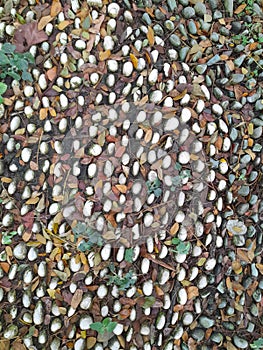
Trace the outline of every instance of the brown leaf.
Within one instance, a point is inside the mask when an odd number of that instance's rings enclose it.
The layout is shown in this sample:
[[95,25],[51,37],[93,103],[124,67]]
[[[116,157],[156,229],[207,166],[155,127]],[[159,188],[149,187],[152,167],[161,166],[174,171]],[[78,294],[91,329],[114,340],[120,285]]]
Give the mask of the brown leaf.
[[135,55],[131,53],[130,56],[132,63],[135,69],[138,67],[138,60]]
[[261,274],[263,275],[263,264],[258,264],[260,263],[256,264],[256,266],[260,273]]
[[149,42],[149,45],[152,46],[154,45],[155,40],[154,36],[154,32],[152,28],[149,26],[148,27],[147,38]]
[[61,22],[57,25],[57,28],[60,30],[64,30],[68,25],[72,23],[72,21],[70,20],[65,20]]
[[246,8],[247,4],[244,3],[242,4],[236,8],[237,9],[233,12],[236,14],[239,14]]
[[173,237],[177,232],[179,228],[179,225],[176,221],[172,227],[171,226],[170,233]]
[[248,251],[244,249],[240,248],[237,249],[237,254],[240,259],[248,263],[251,263],[252,262],[249,257],[248,255]]
[[[16,340],[16,341],[12,343],[12,346],[13,350],[26,350],[26,348],[24,344],[23,344],[18,340]],[[5,348],[1,349],[3,348],[0,348],[1,350],[5,350],[3,349]],[[9,349],[9,348],[10,347],[6,348]]]
[[44,29],[47,24],[53,20],[53,17],[49,15],[47,16],[42,17],[38,23],[38,27],[37,25],[38,30],[40,30]]
[[105,51],[100,51],[99,54],[99,59],[100,61],[104,61],[110,57],[111,55],[111,50],[107,50]]
[[35,197],[28,199],[25,204],[29,205],[33,204],[37,204],[39,200],[39,197]]
[[38,22],[36,22],[38,21],[32,22],[19,26],[15,32],[14,37],[14,43],[16,46],[16,51],[21,53],[29,50],[32,45],[38,44],[43,42],[44,41],[48,40],[48,36],[47,35],[43,30],[39,30],[38,27]]
[[53,67],[46,72],[47,76],[47,77],[50,81],[54,80],[57,76],[57,67],[55,66]]
[[193,299],[195,297],[199,296],[199,291],[197,287],[195,286],[189,286],[187,289],[187,295],[189,300]]
[[62,6],[59,0],[53,0],[51,7],[50,15],[53,17],[56,17],[62,9]]
[[77,289],[75,292],[71,301],[71,306],[73,309],[77,309],[77,308],[81,301],[82,300],[83,292],[81,289]]
[[129,317],[131,312],[131,310],[129,309],[122,309],[118,314],[118,318],[122,320],[123,320]]

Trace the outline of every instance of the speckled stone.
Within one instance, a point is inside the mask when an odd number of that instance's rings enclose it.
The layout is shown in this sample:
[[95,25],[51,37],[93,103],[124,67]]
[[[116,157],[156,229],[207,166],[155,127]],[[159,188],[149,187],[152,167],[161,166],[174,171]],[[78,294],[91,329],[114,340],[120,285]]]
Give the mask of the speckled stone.
[[193,7],[188,6],[184,8],[182,12],[183,17],[187,19],[193,18],[195,15],[195,11]]

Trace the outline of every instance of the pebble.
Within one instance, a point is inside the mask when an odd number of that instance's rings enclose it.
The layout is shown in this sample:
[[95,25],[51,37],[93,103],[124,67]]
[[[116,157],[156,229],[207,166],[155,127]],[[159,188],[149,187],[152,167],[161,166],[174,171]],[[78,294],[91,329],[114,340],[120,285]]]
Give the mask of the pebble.
[[183,17],[187,19],[189,19],[195,16],[195,9],[192,7],[188,6],[184,8],[182,12]]
[[175,47],[179,47],[181,45],[181,41],[178,35],[174,34],[172,34],[169,38],[170,43]]
[[27,255],[27,251],[26,244],[23,242],[19,243],[15,246],[15,247],[13,251],[13,254],[15,258],[19,260],[23,260],[25,259]]
[[246,340],[236,335],[233,336],[233,341],[236,346],[241,349],[247,349],[249,344],[248,343]]

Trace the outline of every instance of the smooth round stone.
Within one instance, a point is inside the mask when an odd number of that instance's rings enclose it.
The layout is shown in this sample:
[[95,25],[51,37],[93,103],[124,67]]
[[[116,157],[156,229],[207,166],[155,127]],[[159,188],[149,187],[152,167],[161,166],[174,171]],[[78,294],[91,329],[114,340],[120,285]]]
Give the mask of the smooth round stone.
[[190,155],[189,152],[185,151],[181,151],[178,157],[178,159],[179,163],[184,164],[185,164],[189,163],[190,159]]
[[188,6],[184,8],[182,12],[184,18],[189,19],[195,16],[195,9],[192,7]]
[[223,337],[221,333],[219,333],[213,332],[211,336],[211,340],[214,342],[219,344],[220,343],[223,341]]
[[213,104],[212,109],[213,112],[217,115],[222,115],[223,113],[223,108],[218,104]]
[[13,254],[15,258],[19,260],[23,260],[25,259],[27,255],[27,251],[26,244],[23,242],[22,242],[15,246],[15,247],[13,251]]
[[189,32],[193,35],[196,35],[197,33],[197,28],[194,21],[192,20],[191,19],[188,25]]
[[181,48],[179,52],[179,56],[182,61],[184,61],[189,51],[189,47],[185,47]]
[[174,23],[170,20],[166,20],[164,24],[166,29],[170,31],[174,30]]
[[182,318],[182,323],[186,326],[187,326],[191,325],[194,319],[193,314],[190,312],[185,312]]
[[170,43],[175,47],[179,47],[181,44],[181,40],[178,35],[174,34],[172,34],[169,39]]
[[158,9],[156,9],[155,12],[155,16],[157,20],[165,20],[165,18],[166,18],[164,13]]
[[209,318],[205,316],[202,316],[199,318],[199,322],[201,326],[207,329],[212,327],[215,323],[215,321],[214,320]]
[[263,99],[261,99],[256,102],[255,107],[256,111],[260,111],[263,110]]
[[202,341],[205,335],[205,334],[204,330],[200,329],[201,328],[197,328],[195,329],[194,329],[192,333],[191,334],[191,335],[194,339],[198,341]]
[[195,68],[198,74],[204,74],[207,69],[207,65],[205,64],[200,64],[195,67],[197,68]]
[[205,4],[201,3],[202,2],[197,2],[194,7],[194,8],[196,15],[200,16],[198,17],[203,17],[206,13],[206,8]]
[[241,349],[247,349],[248,347],[248,342],[244,339],[236,335],[233,336],[233,341],[236,346]]
[[211,58],[207,63],[208,67],[209,66],[213,65],[221,61],[221,58],[219,54],[217,54]]
[[152,92],[150,96],[150,101],[154,103],[158,103],[162,100],[163,96],[163,95],[162,91],[158,90],[156,90]]
[[250,191],[250,190],[249,186],[244,185],[242,186],[241,187],[238,192],[238,194],[242,196],[246,196],[249,195]]
[[164,34],[164,31],[162,27],[158,24],[154,25],[153,29],[155,34],[161,36],[165,35]]

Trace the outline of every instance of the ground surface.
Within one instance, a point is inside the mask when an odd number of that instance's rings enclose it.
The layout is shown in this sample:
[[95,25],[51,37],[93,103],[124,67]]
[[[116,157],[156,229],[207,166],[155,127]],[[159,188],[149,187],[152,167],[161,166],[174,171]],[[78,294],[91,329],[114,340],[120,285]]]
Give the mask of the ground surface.
[[[31,0],[11,1],[3,1],[1,9],[0,37],[3,44],[0,54],[0,78],[7,88],[0,109],[0,201],[1,205],[0,286],[0,349],[97,349],[229,349],[263,348],[263,282],[262,241],[263,237],[262,160],[263,97],[262,92],[262,3],[258,1],[144,0],[140,1],[68,0],[39,1]],[[22,55],[30,51],[34,59]]]

